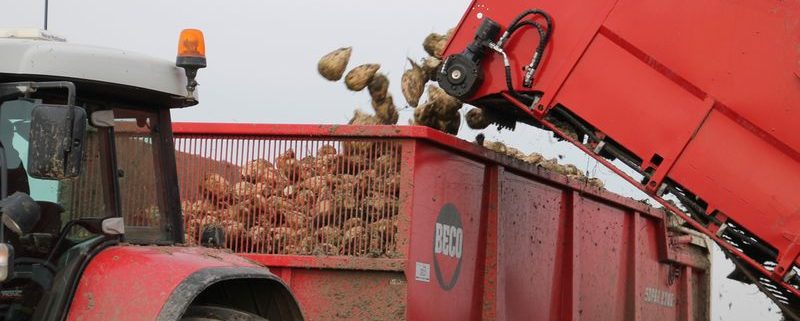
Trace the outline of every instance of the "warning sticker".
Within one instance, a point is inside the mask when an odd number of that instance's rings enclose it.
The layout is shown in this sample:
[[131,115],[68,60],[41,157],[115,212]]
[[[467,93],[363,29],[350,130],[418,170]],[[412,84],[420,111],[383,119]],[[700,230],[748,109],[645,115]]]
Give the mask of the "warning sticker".
[[431,271],[430,264],[420,262],[416,262],[416,269],[415,278],[417,281],[426,282],[430,282],[430,273]]

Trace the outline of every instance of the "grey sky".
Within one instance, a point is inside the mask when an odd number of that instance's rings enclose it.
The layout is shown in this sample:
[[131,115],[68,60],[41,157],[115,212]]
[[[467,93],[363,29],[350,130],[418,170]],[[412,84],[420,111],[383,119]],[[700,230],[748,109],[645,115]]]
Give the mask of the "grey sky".
[[[66,37],[70,42],[91,44],[135,51],[170,60],[174,60],[178,31],[190,27],[201,29],[205,32],[209,67],[199,74],[201,104],[197,107],[173,112],[176,121],[302,123],[345,123],[355,107],[369,108],[369,94],[348,92],[342,83],[330,83],[316,74],[317,59],[330,50],[344,46],[354,46],[351,67],[363,63],[380,62],[392,82],[390,89],[399,108],[405,105],[399,86],[400,75],[407,66],[405,57],[420,58],[425,54],[420,45],[424,37],[431,31],[443,32],[457,23],[470,1],[464,0],[435,0],[378,1],[356,0],[271,1],[151,0],[124,1],[114,0],[51,0],[50,30]],[[755,288],[724,279],[733,267],[715,250],[712,290],[713,320],[778,320],[775,307]],[[570,145],[556,142],[549,134],[533,129],[520,129],[512,134],[487,131],[487,138],[503,141],[526,152],[538,151],[548,157],[564,156],[565,160],[603,179],[610,190],[639,199],[646,198],[640,192]],[[3,27],[41,27],[44,1],[0,0],[0,19]],[[460,137],[470,140],[477,134],[463,126]],[[399,123],[405,124],[413,110],[403,109]]]

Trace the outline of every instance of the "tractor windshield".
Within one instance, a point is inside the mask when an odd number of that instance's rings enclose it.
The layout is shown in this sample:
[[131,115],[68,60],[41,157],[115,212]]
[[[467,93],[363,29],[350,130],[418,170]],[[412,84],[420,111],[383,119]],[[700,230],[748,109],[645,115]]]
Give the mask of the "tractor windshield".
[[[147,243],[163,241],[164,235],[161,220],[161,210],[157,185],[160,168],[156,166],[158,158],[154,142],[160,141],[156,129],[157,113],[139,110],[113,109],[114,115],[113,128],[97,128],[90,125],[84,143],[81,174],[77,178],[62,180],[41,180],[30,176],[25,169],[28,159],[30,119],[35,102],[27,100],[11,100],[0,104],[0,128],[3,134],[0,138],[5,154],[9,195],[17,191],[28,193],[35,201],[45,201],[59,204],[65,210],[58,216],[63,226],[73,219],[92,217],[98,218],[121,215],[125,218],[127,241]],[[71,233],[77,238],[88,236],[84,233]],[[117,176],[119,184],[117,188],[113,176]],[[111,166],[114,160],[117,164],[115,171]]]

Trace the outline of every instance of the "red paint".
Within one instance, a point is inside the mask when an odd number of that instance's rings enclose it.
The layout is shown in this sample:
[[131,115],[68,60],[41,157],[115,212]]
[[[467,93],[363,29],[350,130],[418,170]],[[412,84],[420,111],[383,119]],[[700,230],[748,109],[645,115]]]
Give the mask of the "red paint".
[[93,259],[86,268],[82,276],[72,302],[67,319],[69,321],[132,321],[155,320],[167,300],[177,286],[191,274],[204,268],[217,267],[257,267],[258,265],[241,257],[219,250],[200,248],[144,246],[116,246],[104,250]]
[[[549,128],[551,124],[543,119],[547,111],[557,106],[564,107],[597,129],[599,135],[613,139],[647,164],[656,153],[664,159],[653,174],[655,186],[647,187],[629,180],[654,198],[657,186],[667,179],[678,183],[707,202],[709,211],[718,210],[778,251],[779,266],[774,274],[746,256],[741,258],[799,296],[800,291],[782,282],[782,275],[799,261],[800,195],[795,191],[800,175],[800,136],[795,129],[800,121],[800,110],[795,107],[800,99],[800,85],[795,74],[800,56],[800,3],[780,1],[733,2],[721,0],[702,1],[608,0],[584,2],[475,0],[469,7],[444,55],[460,53],[472,41],[481,16],[500,22],[503,30],[516,15],[529,8],[543,9],[554,18],[552,38],[538,71],[533,90],[544,93],[535,112],[508,97],[501,58],[493,53],[482,64],[486,79],[472,99],[499,94]],[[539,38],[535,31],[527,30],[513,37],[506,48],[514,71],[529,61]],[[706,228],[693,223],[695,228],[723,242]],[[513,84],[521,84],[523,72],[514,72]],[[739,256],[743,255],[725,242],[724,246]],[[578,146],[608,166],[588,149]]]
[[[528,320],[627,319],[680,320],[691,308],[697,320],[708,319],[709,264],[706,250],[689,245],[673,246],[663,213],[624,197],[591,187],[425,127],[387,126],[338,126],[247,124],[197,124],[175,123],[176,147],[213,140],[230,140],[233,147],[221,147],[214,155],[226,155],[235,151],[240,155],[229,165],[234,168],[253,158],[269,158],[267,152],[249,146],[247,139],[263,139],[277,146],[288,140],[335,142],[355,138],[399,142],[402,147],[400,222],[408,226],[398,229],[399,259],[328,256],[272,255],[253,253],[241,254],[266,265],[291,287],[309,320],[496,320]],[[453,288],[446,290],[439,285],[433,270],[434,258],[441,257],[445,279],[452,275],[454,260],[433,252],[437,219],[445,204],[452,204],[459,211],[463,237],[459,277]],[[196,174],[214,171],[215,167],[204,168],[201,161],[178,165],[178,170]],[[416,263],[431,264],[430,282],[416,280]],[[689,280],[682,274],[677,281],[669,282],[673,265],[695,272]],[[182,184],[183,193],[194,193],[194,187]],[[269,149],[269,156],[283,152]]]

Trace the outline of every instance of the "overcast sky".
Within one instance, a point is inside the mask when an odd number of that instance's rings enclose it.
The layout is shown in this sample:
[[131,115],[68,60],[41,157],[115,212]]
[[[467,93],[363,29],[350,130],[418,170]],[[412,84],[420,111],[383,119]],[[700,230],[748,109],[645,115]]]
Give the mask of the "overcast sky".
[[[199,28],[205,32],[209,67],[199,74],[201,104],[197,107],[173,112],[174,121],[297,123],[346,123],[355,107],[369,108],[369,94],[348,92],[342,83],[330,83],[317,75],[316,64],[319,58],[330,50],[345,46],[354,46],[351,65],[372,62],[379,63],[392,82],[390,89],[399,108],[405,105],[399,86],[400,75],[407,66],[406,57],[420,58],[426,55],[419,44],[430,31],[443,32],[457,23],[469,3],[465,0],[407,0],[403,1],[353,0],[276,1],[146,0],[129,1],[107,0],[50,0],[50,30],[65,37],[71,42],[104,46],[135,51],[174,61],[178,32],[184,28]],[[718,250],[714,252],[712,304],[713,320],[778,320],[775,307],[755,288],[724,279],[732,267]],[[539,152],[548,157],[564,156],[565,160],[603,179],[610,190],[639,199],[645,196],[570,145],[556,142],[549,134],[533,129],[520,129],[513,133],[486,132],[489,139],[498,139],[527,152]],[[41,27],[43,23],[43,1],[0,0],[0,27]],[[472,141],[476,133],[462,126],[461,137]],[[404,108],[399,122],[404,125],[414,111]]]

